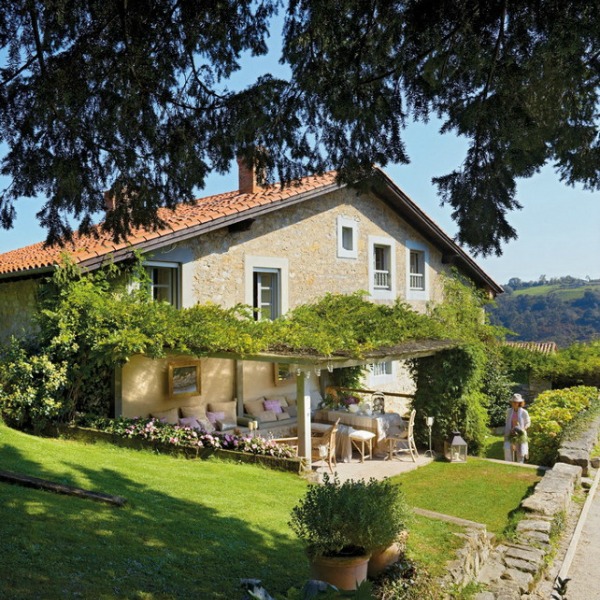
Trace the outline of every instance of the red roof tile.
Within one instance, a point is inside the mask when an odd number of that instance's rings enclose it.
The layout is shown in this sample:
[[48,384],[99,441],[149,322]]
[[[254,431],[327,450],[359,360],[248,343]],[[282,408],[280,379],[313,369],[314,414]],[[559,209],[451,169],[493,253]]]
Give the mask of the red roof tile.
[[57,246],[45,247],[43,242],[0,254],[0,275],[21,274],[41,269],[46,269],[60,263],[63,254],[68,253],[76,263],[82,263],[94,257],[108,256],[112,253],[148,241],[153,240],[225,217],[237,215],[257,207],[273,204],[298,195],[335,184],[335,171],[320,175],[307,177],[285,189],[277,185],[261,189],[253,194],[235,192],[229,192],[198,199],[189,204],[178,204],[175,209],[159,208],[158,214],[165,224],[163,228],[153,231],[140,228],[133,230],[127,241],[115,244],[110,234],[96,227],[98,238],[74,234],[72,243],[66,244],[62,247]]

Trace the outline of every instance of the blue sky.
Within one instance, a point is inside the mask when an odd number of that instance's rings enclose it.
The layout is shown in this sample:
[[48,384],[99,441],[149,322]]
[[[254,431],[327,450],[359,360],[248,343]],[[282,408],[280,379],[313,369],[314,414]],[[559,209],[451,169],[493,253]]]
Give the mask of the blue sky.
[[[502,257],[476,258],[477,262],[499,283],[505,283],[512,277],[518,277],[524,281],[537,280],[542,274],[549,278],[569,275],[582,278],[600,279],[600,192],[591,192],[569,187],[561,183],[551,167],[547,167],[530,179],[519,181],[516,198],[523,206],[522,210],[510,213],[508,219],[518,234],[518,239],[504,245]],[[451,217],[451,207],[441,207],[439,198],[431,181],[432,177],[443,175],[459,167],[465,155],[466,142],[451,134],[439,134],[440,121],[432,120],[427,124],[417,123],[409,125],[405,132],[405,143],[411,161],[410,165],[389,165],[383,169],[418,205],[452,237],[458,231]],[[43,240],[46,234],[38,225],[35,214],[42,206],[43,200],[23,198],[17,202],[17,217],[14,228],[8,231],[0,229],[0,253]],[[249,75],[254,79],[261,73],[269,72],[275,75],[286,76],[286,68],[277,63],[280,41],[275,34],[271,39],[272,52],[267,56],[256,58],[244,57],[242,70],[235,75],[228,84],[230,88],[243,87],[249,83]],[[237,189],[237,165],[232,165],[232,172],[227,176],[210,175],[201,196]],[[6,180],[0,179],[0,187],[6,186]]]

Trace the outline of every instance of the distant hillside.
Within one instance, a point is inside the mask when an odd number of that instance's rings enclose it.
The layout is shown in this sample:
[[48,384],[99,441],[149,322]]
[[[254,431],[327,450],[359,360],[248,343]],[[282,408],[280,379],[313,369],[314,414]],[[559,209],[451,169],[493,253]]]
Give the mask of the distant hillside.
[[496,304],[488,309],[492,323],[503,326],[517,334],[506,338],[512,340],[548,342],[553,340],[561,347],[566,347],[575,342],[600,339],[600,280],[581,280],[569,277],[547,281],[543,278],[536,282],[526,282],[513,278],[504,287],[505,293],[498,297]]

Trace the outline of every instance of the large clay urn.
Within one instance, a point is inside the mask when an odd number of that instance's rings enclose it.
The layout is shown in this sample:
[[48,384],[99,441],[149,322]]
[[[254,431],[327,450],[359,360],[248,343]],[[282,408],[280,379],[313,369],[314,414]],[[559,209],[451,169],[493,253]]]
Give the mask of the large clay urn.
[[356,556],[340,556],[332,557],[318,556],[310,559],[310,564],[311,578],[327,582],[335,586],[340,590],[355,590],[367,577],[367,573],[370,556],[369,554]]

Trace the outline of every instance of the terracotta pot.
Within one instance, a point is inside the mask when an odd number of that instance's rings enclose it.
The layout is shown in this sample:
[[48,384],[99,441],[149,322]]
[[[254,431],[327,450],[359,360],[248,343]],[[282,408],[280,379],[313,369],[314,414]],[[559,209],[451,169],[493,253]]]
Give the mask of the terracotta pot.
[[367,577],[367,572],[370,555],[365,555],[346,557],[328,557],[320,556],[310,559],[310,563],[311,578],[320,580],[331,584],[342,590],[355,590]]
[[392,545],[374,550],[368,564],[368,577],[372,579],[375,578],[383,572],[386,568],[399,560],[404,550],[404,544],[403,544],[397,542]]

